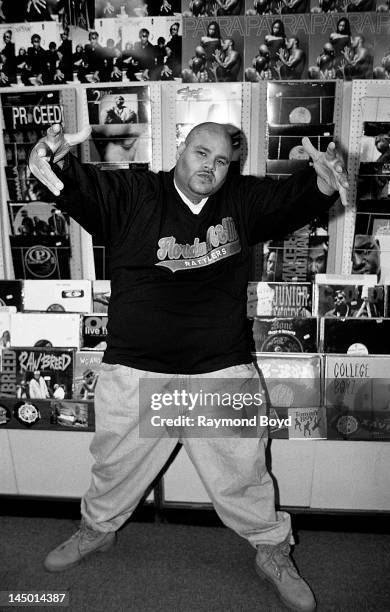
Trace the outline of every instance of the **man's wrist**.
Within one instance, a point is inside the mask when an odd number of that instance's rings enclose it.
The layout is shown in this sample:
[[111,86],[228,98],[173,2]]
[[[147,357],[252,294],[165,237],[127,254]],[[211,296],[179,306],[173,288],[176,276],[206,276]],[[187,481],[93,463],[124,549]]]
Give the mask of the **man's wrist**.
[[324,181],[321,177],[317,176],[317,186],[319,190],[323,195],[327,196],[331,196],[335,193],[336,189],[331,186],[328,182]]

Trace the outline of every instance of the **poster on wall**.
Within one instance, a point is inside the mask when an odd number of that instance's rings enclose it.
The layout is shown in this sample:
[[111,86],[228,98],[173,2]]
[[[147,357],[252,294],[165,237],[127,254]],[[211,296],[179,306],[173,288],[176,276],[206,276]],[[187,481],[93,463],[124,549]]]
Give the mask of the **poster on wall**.
[[309,13],[310,0],[295,0],[291,1],[285,0],[281,2],[277,0],[245,0],[245,8],[246,6],[245,14],[248,15],[282,14]]

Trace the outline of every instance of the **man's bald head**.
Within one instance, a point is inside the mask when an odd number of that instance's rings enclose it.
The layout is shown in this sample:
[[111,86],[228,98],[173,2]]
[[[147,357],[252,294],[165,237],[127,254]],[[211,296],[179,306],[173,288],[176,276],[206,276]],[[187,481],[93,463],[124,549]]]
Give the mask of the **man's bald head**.
[[175,169],[175,180],[178,187],[193,203],[197,203],[219,190],[226,178],[228,170],[233,154],[232,139],[226,126],[212,122],[207,122],[195,126],[189,133],[185,141],[179,146],[177,163]]
[[230,160],[233,153],[233,149],[231,137],[225,125],[214,122],[205,122],[195,126],[195,127],[191,129],[187,136],[185,140],[185,146],[187,147],[194,138],[196,138],[203,133],[207,133],[209,135],[213,135],[220,138],[224,140],[230,152]]

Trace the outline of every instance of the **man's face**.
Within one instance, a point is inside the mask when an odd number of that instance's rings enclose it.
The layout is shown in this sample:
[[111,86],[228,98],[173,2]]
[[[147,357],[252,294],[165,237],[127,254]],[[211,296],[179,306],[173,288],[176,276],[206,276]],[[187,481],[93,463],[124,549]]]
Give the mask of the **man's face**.
[[230,40],[228,39],[224,39],[226,40],[223,40],[222,44],[222,48],[224,51],[228,50],[230,44]]
[[96,47],[98,43],[98,37],[95,35],[94,35],[90,37],[90,43],[92,47]]
[[4,33],[3,38],[5,44],[6,42],[6,44],[11,41],[11,35],[8,33]]
[[202,198],[210,196],[217,191],[222,185],[226,178],[232,154],[232,149],[228,139],[221,132],[201,130],[191,137],[190,140],[181,153],[176,165],[175,174],[175,178],[181,191],[194,202],[199,202]]
[[116,105],[120,108],[124,105],[124,98],[122,97],[118,97],[116,101]]
[[142,44],[145,45],[148,41],[148,34],[144,32],[143,31],[140,35],[140,39]]
[[325,249],[323,245],[316,246],[310,247],[308,257],[308,265],[307,269],[308,273],[308,280],[314,280],[315,274],[320,273],[324,273],[326,269],[327,258],[327,254]]
[[40,40],[38,38],[34,38],[32,42],[33,43],[33,47],[36,49],[38,49],[40,46]]
[[172,25],[170,30],[171,36],[177,35],[178,33],[178,27],[174,25]]
[[365,237],[356,236],[354,246],[352,257],[352,270],[354,273],[373,274],[378,274],[380,269],[380,254],[378,245],[375,240],[369,240]]

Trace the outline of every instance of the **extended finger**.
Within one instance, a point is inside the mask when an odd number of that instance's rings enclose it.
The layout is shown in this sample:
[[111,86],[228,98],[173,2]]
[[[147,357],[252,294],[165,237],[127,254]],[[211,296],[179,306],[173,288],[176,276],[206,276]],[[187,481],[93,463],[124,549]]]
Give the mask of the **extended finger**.
[[304,149],[313,160],[314,161],[318,160],[321,155],[321,152],[316,149],[313,145],[308,137],[304,137],[303,139],[302,137],[302,144]]

